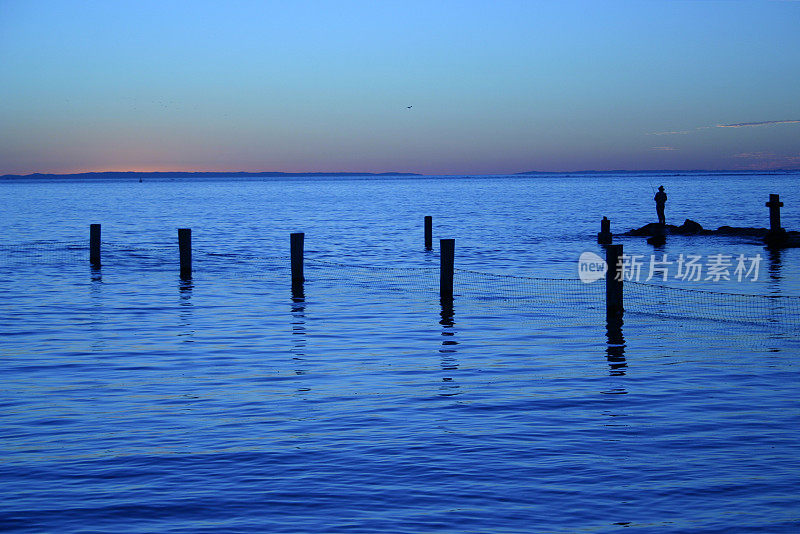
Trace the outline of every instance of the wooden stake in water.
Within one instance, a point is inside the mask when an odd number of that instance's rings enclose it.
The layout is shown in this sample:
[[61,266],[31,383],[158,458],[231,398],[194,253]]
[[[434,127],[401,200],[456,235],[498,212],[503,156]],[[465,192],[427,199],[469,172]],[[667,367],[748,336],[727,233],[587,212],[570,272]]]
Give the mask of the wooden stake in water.
[[454,257],[455,239],[440,239],[440,300],[443,302],[449,302],[453,300]]
[[290,236],[291,273],[292,281],[292,292],[302,291],[304,280],[304,233],[292,233]]
[[624,312],[623,303],[623,274],[620,261],[623,255],[623,245],[606,245],[606,262],[608,267],[606,275],[606,302],[607,318],[621,318]]
[[610,229],[610,221],[605,215],[601,221],[601,230],[598,234],[597,240],[599,244],[610,244],[612,241],[612,235]]
[[186,279],[191,278],[192,274],[192,262],[191,239],[191,229],[186,228],[178,229],[179,254],[180,262],[180,277]]
[[424,221],[424,236],[425,242],[424,240],[426,250],[432,250],[433,247],[432,242],[432,216],[425,216]]
[[92,267],[97,268],[101,266],[101,224],[90,224],[90,243],[89,248],[90,254],[90,263]]
[[764,205],[770,208],[770,233],[777,234],[782,232],[781,223],[780,208],[785,204],[779,200],[779,194],[770,194],[770,200]]

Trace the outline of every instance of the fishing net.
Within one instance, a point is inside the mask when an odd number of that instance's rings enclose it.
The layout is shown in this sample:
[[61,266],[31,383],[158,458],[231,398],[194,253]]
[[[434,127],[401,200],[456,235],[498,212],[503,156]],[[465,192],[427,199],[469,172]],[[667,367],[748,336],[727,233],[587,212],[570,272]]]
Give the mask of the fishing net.
[[[669,317],[740,323],[771,324],[800,327],[800,297],[738,294],[679,288],[647,283],[624,281],[624,312]],[[454,295],[460,306],[482,307],[500,312],[505,309],[536,311],[538,315],[558,315],[558,310],[578,311],[600,317],[605,311],[605,284],[601,281],[586,284],[577,279],[537,278],[454,269]],[[307,257],[304,262],[307,293],[315,288],[367,291],[428,302],[439,298],[439,266],[408,267],[372,266],[343,263]],[[255,279],[288,286],[291,277],[289,256],[267,256],[238,251],[223,253],[195,248],[192,253],[194,276],[198,278]],[[20,269],[43,268],[88,267],[89,250],[86,245],[44,242],[0,246],[0,270],[7,278]],[[103,242],[103,268],[139,273],[154,272],[178,274],[178,256],[175,242],[143,247]]]
[[800,297],[788,296],[754,295],[716,292],[693,289],[686,289],[629,281],[624,283],[624,307],[626,313],[640,313],[683,318],[691,318],[716,321],[763,324],[773,323],[800,326]]

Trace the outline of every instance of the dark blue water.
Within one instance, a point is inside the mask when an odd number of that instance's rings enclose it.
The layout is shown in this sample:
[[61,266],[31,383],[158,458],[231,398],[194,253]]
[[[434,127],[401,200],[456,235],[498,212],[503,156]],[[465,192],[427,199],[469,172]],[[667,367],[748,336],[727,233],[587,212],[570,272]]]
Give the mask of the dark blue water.
[[[611,532],[796,532],[800,526],[799,337],[796,326],[779,313],[774,321],[735,322],[658,313],[660,296],[633,296],[648,313],[627,313],[620,332],[608,332],[597,297],[603,288],[555,283],[542,293],[515,279],[457,272],[454,310],[442,309],[436,296],[438,254],[422,247],[422,216],[434,215],[435,237],[456,237],[456,265],[464,270],[522,277],[576,278],[579,253],[599,250],[594,237],[605,214],[617,232],[648,223],[654,216],[649,176],[382,179],[107,182],[12,182],[0,184],[0,334],[0,452],[0,530],[23,532]],[[800,229],[797,176],[658,177],[670,196],[666,216],[679,223],[688,216],[706,226],[767,226],[767,194],[781,193],[785,228]],[[758,295],[800,295],[799,250],[770,255],[758,242],[731,238],[671,238],[661,253],[764,255],[757,281],[670,281],[668,285]],[[288,232],[305,231],[308,260],[304,300],[292,299],[288,281]],[[192,227],[196,267],[191,281],[179,280],[175,228]],[[92,222],[103,223],[103,268],[91,271],[84,244]],[[625,249],[648,256],[655,251],[640,239],[626,238]],[[716,304],[697,298],[692,306],[712,310]],[[747,305],[763,314],[761,299]]]

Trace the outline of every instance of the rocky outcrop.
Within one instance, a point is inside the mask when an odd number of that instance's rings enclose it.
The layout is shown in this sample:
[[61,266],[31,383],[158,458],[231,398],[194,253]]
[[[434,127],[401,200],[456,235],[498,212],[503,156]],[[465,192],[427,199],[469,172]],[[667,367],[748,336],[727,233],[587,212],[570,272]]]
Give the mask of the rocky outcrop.
[[[704,235],[712,233],[712,231],[706,230],[698,223],[687,218],[684,223],[679,226],[667,224],[664,227],[666,235]],[[660,223],[649,223],[649,224],[622,234],[628,236],[639,236],[648,237],[662,234]]]
[[663,243],[666,235],[711,235],[754,238],[764,242],[771,246],[784,247],[800,247],[800,232],[792,231],[784,231],[776,235],[771,235],[768,229],[763,228],[743,227],[722,226],[715,230],[705,229],[698,223],[687,218],[680,226],[667,224],[662,227],[657,223],[650,223],[639,228],[620,234],[624,236],[638,236],[651,238],[653,244]]

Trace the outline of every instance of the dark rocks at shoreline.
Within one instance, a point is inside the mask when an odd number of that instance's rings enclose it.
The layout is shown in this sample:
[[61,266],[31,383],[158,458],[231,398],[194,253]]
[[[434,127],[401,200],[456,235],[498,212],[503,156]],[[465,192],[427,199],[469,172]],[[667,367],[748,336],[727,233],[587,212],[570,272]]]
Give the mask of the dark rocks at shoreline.
[[[710,235],[753,238],[766,242],[770,233],[768,229],[764,228],[722,226],[715,230],[705,229],[698,223],[687,218],[680,226],[665,224],[663,232],[659,223],[649,223],[639,228],[620,234],[624,236],[643,237],[661,237],[665,235],[682,235],[686,236],[697,235]],[[776,236],[772,236],[769,243],[782,247],[800,247],[800,232],[788,231]]]
[[[721,226],[716,230],[705,229],[698,223],[690,219],[686,219],[680,226],[669,224],[665,224],[665,230],[667,235],[717,235],[734,236],[755,237],[762,238],[767,235],[768,229],[761,228]],[[661,234],[659,223],[649,223],[639,228],[631,230],[622,234],[626,236],[637,236],[648,237]]]

